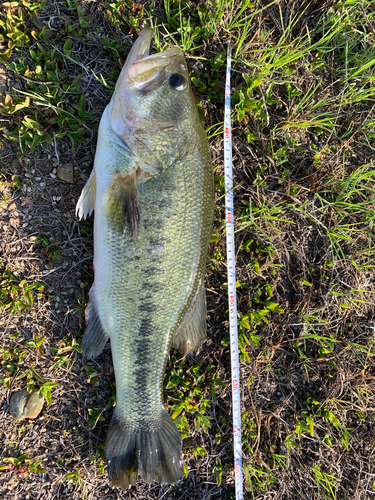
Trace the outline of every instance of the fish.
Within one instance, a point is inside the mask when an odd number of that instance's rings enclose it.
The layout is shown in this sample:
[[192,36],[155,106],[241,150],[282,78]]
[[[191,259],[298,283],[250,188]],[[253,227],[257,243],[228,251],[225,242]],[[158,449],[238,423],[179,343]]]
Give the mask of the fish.
[[184,355],[196,349],[206,336],[206,304],[204,278],[208,248],[213,224],[214,202],[213,172],[208,142],[192,90],[184,53],[177,46],[150,55],[150,47],[154,33],[152,29],[144,28],[134,43],[122,69],[112,96],[101,117],[93,169],[77,203],[77,216],[84,219],[94,211],[94,279],[85,313],[86,327],[82,342],[82,349],[84,357],[95,358],[100,354],[109,337],[116,382],[116,404],[104,443],[110,484],[126,489],[136,483],[139,478],[149,483],[175,484],[183,476],[182,441],[180,433],[164,405],[163,398],[163,383],[166,366],[172,346]]

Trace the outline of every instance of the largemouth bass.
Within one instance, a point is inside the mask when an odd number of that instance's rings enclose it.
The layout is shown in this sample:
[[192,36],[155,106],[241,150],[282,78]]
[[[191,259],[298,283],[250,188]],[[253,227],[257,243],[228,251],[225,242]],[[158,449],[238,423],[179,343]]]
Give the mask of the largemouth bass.
[[94,231],[94,283],[90,291],[86,315],[86,326],[82,346],[84,357],[97,357],[110,337],[116,384],[116,405],[104,445],[111,484],[125,488],[135,483],[139,477],[147,482],[174,483],[182,477],[182,443],[180,434],[163,403],[163,377],[172,344],[184,354],[194,350],[206,336],[206,310],[204,278],[206,260],[212,225],[214,204],[213,174],[207,139],[197,109],[184,56],[180,49],[173,48],[149,56],[153,30],[144,29],[132,48],[120,75],[113,95],[101,118],[94,167],[77,204],[77,215],[85,218],[95,210]]

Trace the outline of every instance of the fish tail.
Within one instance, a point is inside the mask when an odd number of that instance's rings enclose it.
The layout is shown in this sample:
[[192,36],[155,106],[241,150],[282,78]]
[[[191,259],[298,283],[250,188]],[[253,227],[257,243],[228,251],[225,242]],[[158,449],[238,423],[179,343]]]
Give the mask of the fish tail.
[[112,485],[127,488],[136,483],[139,477],[146,482],[151,483],[155,481],[162,484],[167,483],[175,483],[181,478],[183,470],[182,455],[182,442],[180,434],[173,421],[166,409],[162,408],[158,418],[143,425],[143,423],[131,424],[120,418],[115,413],[111,421],[104,445],[105,453],[107,459],[109,479]]

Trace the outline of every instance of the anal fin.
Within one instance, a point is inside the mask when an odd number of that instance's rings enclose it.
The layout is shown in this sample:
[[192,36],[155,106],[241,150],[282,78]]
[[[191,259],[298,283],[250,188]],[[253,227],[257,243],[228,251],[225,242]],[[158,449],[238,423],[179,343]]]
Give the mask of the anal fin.
[[79,199],[76,206],[76,213],[80,219],[85,218],[91,215],[95,207],[96,193],[96,177],[95,170],[92,170],[90,176],[83,189]]
[[82,344],[82,352],[84,357],[95,358],[101,353],[109,337],[102,327],[100,320],[95,309],[93,298],[91,297],[85,311],[86,323],[86,329],[84,333]]
[[108,195],[107,208],[107,214],[110,224],[112,225],[122,233],[128,228],[130,235],[137,232],[140,220],[138,205],[138,197],[137,190],[136,173],[126,174],[117,173],[114,177],[111,184]]
[[205,288],[203,280],[199,290],[194,300],[177,330],[174,337],[173,346],[179,351],[184,354],[187,354],[197,348],[206,337],[206,332],[207,328],[206,323],[206,305]]

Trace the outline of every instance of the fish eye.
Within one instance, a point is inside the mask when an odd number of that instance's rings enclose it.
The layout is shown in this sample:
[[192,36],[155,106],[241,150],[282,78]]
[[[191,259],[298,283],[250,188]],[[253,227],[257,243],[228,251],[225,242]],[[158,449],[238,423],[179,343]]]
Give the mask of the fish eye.
[[176,89],[177,90],[183,90],[185,87],[185,78],[180,74],[172,74],[169,80],[170,86]]

